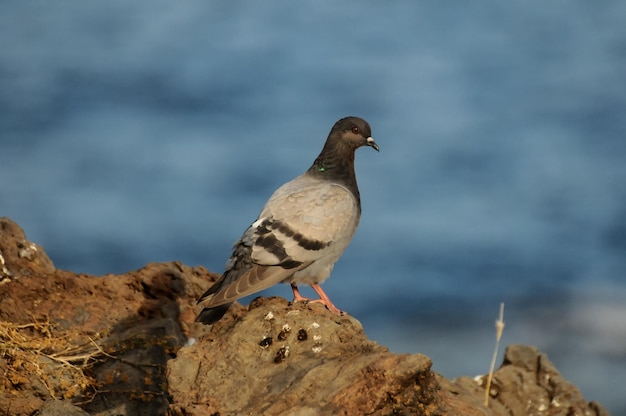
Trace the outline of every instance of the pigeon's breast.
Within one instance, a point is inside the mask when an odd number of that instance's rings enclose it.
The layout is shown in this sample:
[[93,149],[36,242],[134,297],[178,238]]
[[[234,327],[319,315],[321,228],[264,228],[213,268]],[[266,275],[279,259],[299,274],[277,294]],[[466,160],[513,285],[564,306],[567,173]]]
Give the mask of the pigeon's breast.
[[292,183],[283,186],[271,197],[260,216],[282,225],[275,230],[275,235],[289,259],[310,265],[294,273],[291,281],[306,283],[318,283],[326,279],[330,274],[334,265],[350,242],[359,223],[360,213],[358,201],[350,190],[339,184],[320,181],[313,181],[306,183]]

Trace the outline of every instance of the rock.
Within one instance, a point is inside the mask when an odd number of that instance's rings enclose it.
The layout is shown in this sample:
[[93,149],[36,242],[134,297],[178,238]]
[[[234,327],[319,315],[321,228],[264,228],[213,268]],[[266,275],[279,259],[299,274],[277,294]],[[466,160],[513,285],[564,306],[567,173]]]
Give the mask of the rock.
[[291,304],[280,298],[256,299],[250,306],[250,311],[233,320],[226,319],[205,330],[194,345],[181,348],[176,358],[169,361],[167,373],[171,402],[168,415],[241,414],[262,414],[266,415],[353,414],[383,415],[392,414],[449,415],[608,415],[600,405],[586,403],[578,390],[562,378],[546,356],[532,347],[512,346],[507,349],[503,366],[495,373],[490,407],[483,405],[484,388],[483,381],[466,378],[450,381],[431,371],[431,360],[422,354],[398,355],[367,339],[359,322],[350,316],[337,317],[320,305]]
[[52,262],[43,249],[38,245],[27,240],[22,229],[7,217],[0,217],[0,284],[7,281],[12,277],[22,277],[32,275],[40,275],[54,272],[55,268]]
[[196,300],[218,276],[201,267],[189,267],[177,262],[154,263],[122,275],[92,276],[55,269],[42,248],[26,240],[22,229],[5,217],[0,220],[0,365],[0,414],[23,415],[87,414],[100,416],[125,415],[268,415],[367,414],[488,416],[493,415],[609,415],[598,403],[587,403],[576,387],[562,378],[547,357],[532,347],[510,346],[495,376],[489,408],[483,405],[484,378],[447,380],[431,370],[431,359],[421,354],[394,354],[366,337],[360,322],[349,316],[337,317],[318,304],[290,303],[280,298],[258,298],[247,309],[236,303],[219,323],[208,327],[195,322]]
[[188,322],[193,322],[195,300],[216,278],[203,268],[191,268],[178,263],[149,264],[143,268],[123,275],[92,276],[53,269],[41,247],[37,248],[35,258],[20,253],[19,245],[30,246],[19,227],[4,217],[0,223],[0,247],[11,276],[0,288],[0,375],[0,414],[31,415],[50,399],[62,398],[79,402],[84,410],[93,415],[110,415],[112,409],[122,409],[119,414],[152,415],[163,414],[168,405],[165,364],[187,340]]
[[[582,415],[597,416],[608,416],[608,412],[597,403],[587,403],[578,389],[562,377],[547,356],[531,346],[517,345],[512,345],[507,347],[502,365],[494,374],[492,385],[490,407],[498,414],[507,414],[513,416],[524,416],[532,414],[558,416]],[[458,384],[463,385],[480,397],[484,397],[484,386],[487,377],[478,378],[478,384],[475,380],[464,377],[457,380]]]
[[168,363],[168,380],[172,401],[170,415],[238,414],[289,414],[298,415],[331,414],[388,414],[404,411],[418,405],[426,411],[435,405],[438,387],[434,374],[430,372],[431,360],[423,355],[396,355],[366,338],[359,322],[350,316],[338,317],[318,304],[306,305],[299,303],[292,305],[280,297],[254,301],[248,313],[235,322],[221,322],[206,330],[194,345],[180,349],[176,359]]
[[78,407],[66,401],[58,400],[47,400],[34,416],[89,416],[89,414]]

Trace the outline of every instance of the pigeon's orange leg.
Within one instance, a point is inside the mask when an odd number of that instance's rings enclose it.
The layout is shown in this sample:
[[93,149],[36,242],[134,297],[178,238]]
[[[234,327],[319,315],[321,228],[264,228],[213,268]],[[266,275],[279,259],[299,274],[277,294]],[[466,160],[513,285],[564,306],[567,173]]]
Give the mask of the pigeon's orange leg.
[[330,300],[328,296],[324,292],[319,284],[314,284],[310,286],[316,291],[316,293],[320,296],[320,300],[313,300],[312,302],[324,304],[329,310],[337,315],[345,315],[346,313],[337,308]]
[[323,290],[319,284],[310,285],[316,292],[320,297],[320,299],[313,300],[302,296],[296,284],[291,283],[291,287],[294,295],[294,302],[303,301],[310,303],[320,303],[324,305],[332,312],[338,315],[345,315],[346,313],[337,308],[330,300]]

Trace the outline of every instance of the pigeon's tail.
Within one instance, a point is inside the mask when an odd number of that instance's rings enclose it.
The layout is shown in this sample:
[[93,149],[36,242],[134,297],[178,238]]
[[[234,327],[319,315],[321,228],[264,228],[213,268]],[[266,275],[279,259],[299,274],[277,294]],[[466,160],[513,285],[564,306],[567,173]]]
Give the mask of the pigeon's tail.
[[232,303],[228,303],[214,307],[208,308],[204,308],[195,319],[196,322],[200,322],[206,325],[210,325],[215,323],[221,319],[227,311],[232,304]]

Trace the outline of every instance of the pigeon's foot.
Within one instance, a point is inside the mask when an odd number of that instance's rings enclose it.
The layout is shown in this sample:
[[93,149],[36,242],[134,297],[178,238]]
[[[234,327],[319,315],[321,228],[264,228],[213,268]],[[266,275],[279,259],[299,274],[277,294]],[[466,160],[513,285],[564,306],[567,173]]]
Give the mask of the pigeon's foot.
[[303,301],[308,302],[312,301],[313,300],[302,296],[300,293],[298,288],[296,284],[292,283],[291,284],[291,288],[293,292],[294,297],[293,302]]
[[325,305],[327,309],[331,311],[333,313],[340,316],[344,316],[348,313],[337,308],[334,304],[330,303],[327,302],[331,302],[323,299],[317,299],[313,300],[307,299],[308,303],[319,303]]
[[337,315],[347,315],[347,312],[342,311],[333,304],[325,293],[322,288],[317,284],[310,285],[316,292],[320,297],[320,299],[312,299],[304,297],[300,294],[298,287],[292,283],[291,286],[294,296],[294,302],[302,301],[309,303],[320,303],[326,306],[326,308],[332,312]]

